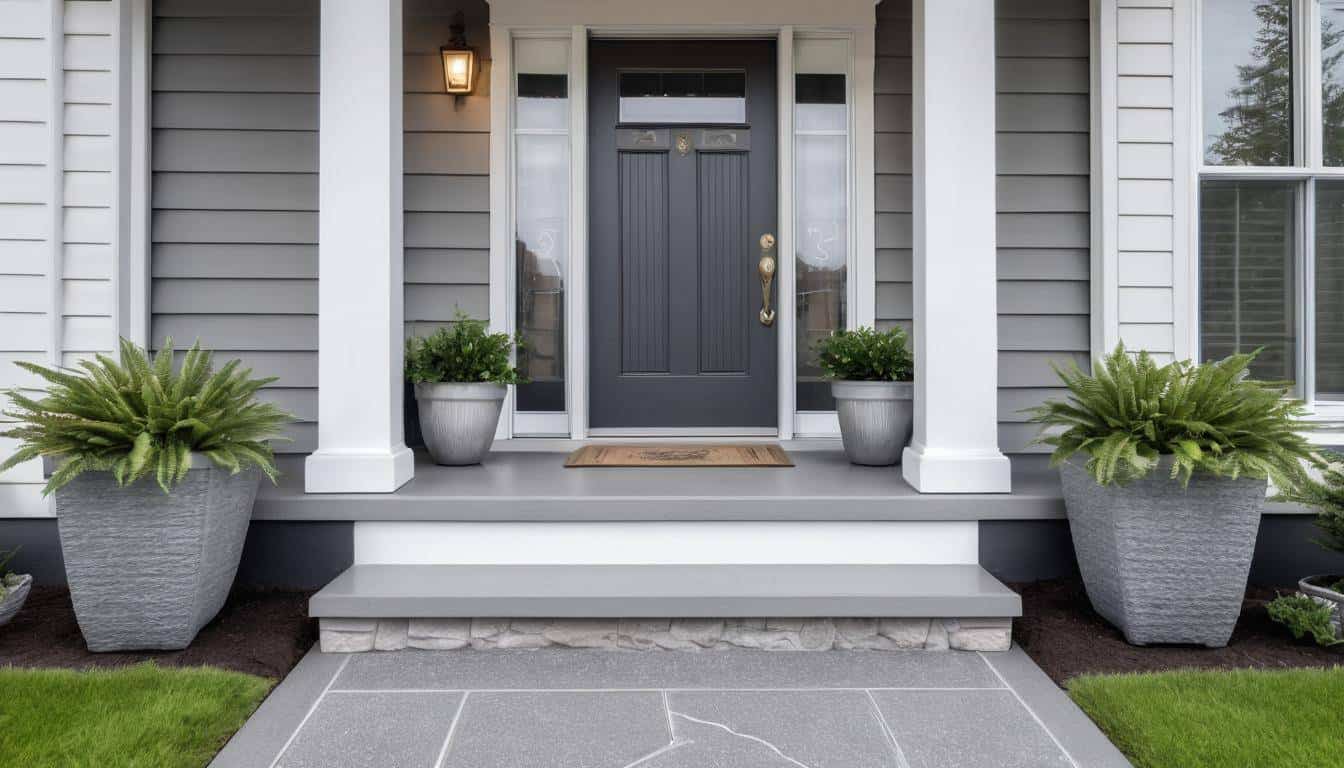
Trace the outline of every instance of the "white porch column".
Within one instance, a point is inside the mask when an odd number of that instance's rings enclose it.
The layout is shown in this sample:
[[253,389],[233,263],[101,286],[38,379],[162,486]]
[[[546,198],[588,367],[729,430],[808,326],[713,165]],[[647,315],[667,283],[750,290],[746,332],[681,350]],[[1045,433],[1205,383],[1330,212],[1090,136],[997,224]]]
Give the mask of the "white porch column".
[[306,459],[307,492],[392,492],[413,477],[413,458],[403,439],[403,401],[402,10],[402,0],[321,0],[319,179],[319,403],[318,450]]
[[995,4],[989,0],[913,0],[913,257],[915,388],[914,436],[903,458],[903,475],[918,491],[933,493],[1010,492],[1010,465],[997,444],[997,352],[995,90]]

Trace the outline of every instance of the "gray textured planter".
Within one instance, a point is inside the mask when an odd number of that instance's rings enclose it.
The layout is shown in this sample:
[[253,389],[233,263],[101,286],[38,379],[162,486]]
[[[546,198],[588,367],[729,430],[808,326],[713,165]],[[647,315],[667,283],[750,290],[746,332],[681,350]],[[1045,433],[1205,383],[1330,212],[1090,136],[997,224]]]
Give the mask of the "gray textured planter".
[[504,384],[482,383],[437,383],[414,385],[422,435],[430,455],[437,464],[455,466],[480,464],[489,451],[494,438],[507,388]]
[[220,609],[232,585],[236,573],[261,472],[252,468],[235,476],[194,454],[192,468],[170,495],[164,495],[152,478],[145,478],[131,486],[119,489],[108,472],[85,472],[54,494],[61,544],[76,617],[90,651],[185,648]]
[[1186,489],[1169,478],[1170,458],[1147,477],[1123,486],[1099,487],[1085,469],[1082,456],[1060,466],[1064,496],[1078,562],[1091,604],[1102,616],[1122,630],[1131,644],[1184,643],[1221,647],[1227,645],[1241,608],[1267,487],[1266,480],[1220,478],[1197,474]]
[[15,576],[5,586],[6,591],[3,598],[0,598],[0,626],[7,624],[19,611],[23,606],[29,594],[33,581],[31,575],[24,574]]
[[910,440],[913,423],[913,384],[909,382],[832,381],[831,390],[836,403],[844,450],[849,460],[855,464],[871,466],[889,466],[900,462],[903,450]]

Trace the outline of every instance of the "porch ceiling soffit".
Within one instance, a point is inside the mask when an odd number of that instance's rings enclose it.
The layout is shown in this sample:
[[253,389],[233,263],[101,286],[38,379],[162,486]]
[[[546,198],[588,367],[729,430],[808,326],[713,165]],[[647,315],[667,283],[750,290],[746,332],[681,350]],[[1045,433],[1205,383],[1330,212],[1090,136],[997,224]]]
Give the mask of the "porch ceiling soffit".
[[737,31],[753,29],[769,30],[783,26],[854,28],[876,26],[875,7],[880,0],[775,0],[679,0],[673,3],[666,0],[489,0],[491,24],[519,28],[586,26],[616,28],[634,33],[643,30],[654,32],[660,27],[686,31],[712,33],[714,27],[730,27]]

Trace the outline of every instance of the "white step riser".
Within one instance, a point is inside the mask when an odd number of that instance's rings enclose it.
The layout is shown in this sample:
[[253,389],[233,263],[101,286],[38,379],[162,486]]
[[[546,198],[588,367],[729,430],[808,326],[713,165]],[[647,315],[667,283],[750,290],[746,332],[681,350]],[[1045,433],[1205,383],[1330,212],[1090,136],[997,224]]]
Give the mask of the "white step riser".
[[978,524],[974,521],[922,522],[668,522],[500,523],[406,522],[359,522],[354,525],[354,564],[915,564],[978,564]]

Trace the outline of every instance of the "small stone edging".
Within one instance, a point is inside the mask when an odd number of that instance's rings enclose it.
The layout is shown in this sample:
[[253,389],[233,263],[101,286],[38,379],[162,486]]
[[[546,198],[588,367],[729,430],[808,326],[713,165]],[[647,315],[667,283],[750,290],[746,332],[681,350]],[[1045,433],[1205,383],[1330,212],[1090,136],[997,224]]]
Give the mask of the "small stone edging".
[[576,648],[697,651],[735,648],[780,651],[869,650],[920,650],[1007,651],[1011,644],[1011,618],[920,619],[906,618],[632,619],[599,619],[469,618],[424,619],[321,618],[320,643],[322,652],[339,653],[417,649],[423,650]]

